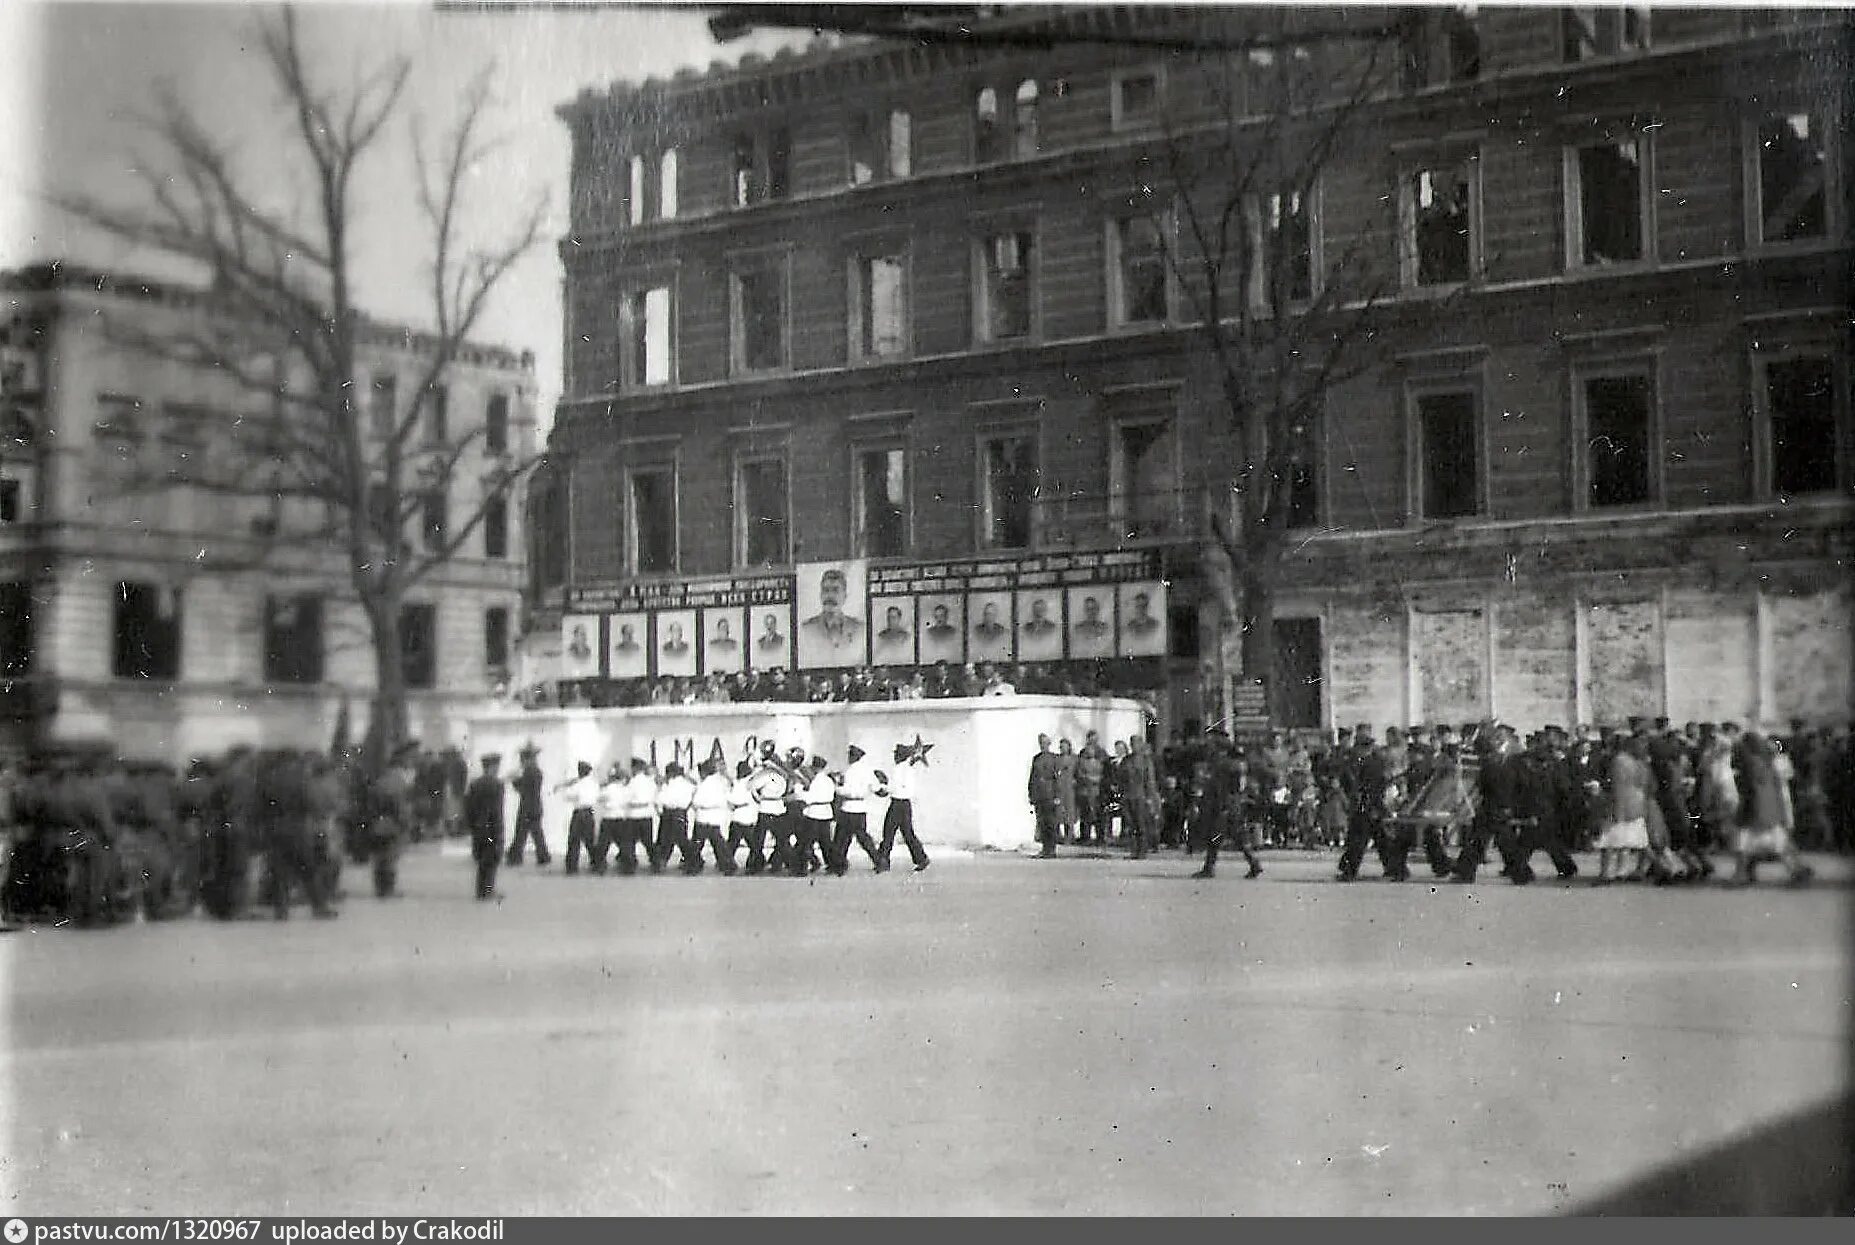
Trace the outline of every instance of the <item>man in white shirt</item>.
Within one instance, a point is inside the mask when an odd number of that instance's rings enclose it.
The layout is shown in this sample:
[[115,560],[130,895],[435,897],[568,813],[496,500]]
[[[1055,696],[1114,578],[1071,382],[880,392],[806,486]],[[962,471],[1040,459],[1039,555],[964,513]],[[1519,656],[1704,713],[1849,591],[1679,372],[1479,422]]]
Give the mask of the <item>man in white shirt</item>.
[[653,835],[657,804],[657,785],[646,762],[639,757],[632,760],[632,773],[625,790],[625,818],[621,828],[621,871],[628,874],[636,872],[636,847],[644,847],[650,871],[654,874],[662,873],[664,862],[660,854],[660,845]]
[[[795,828],[788,817],[787,798],[794,779],[780,763],[774,744],[767,743],[749,784],[755,803],[756,817],[747,868],[749,873],[756,873],[755,861],[764,861],[763,866],[777,872],[792,868],[792,835]],[[772,844],[771,861],[765,860],[763,849],[770,836]]]
[[689,876],[700,872],[703,866],[698,848],[692,846],[689,831],[689,818],[696,791],[696,784],[690,781],[679,763],[672,762],[665,767],[663,783],[657,789],[656,807],[659,817],[657,840],[657,854],[660,864],[668,865],[672,850],[680,851],[682,872]]
[[704,845],[711,849],[717,865],[724,875],[732,875],[737,871],[730,844],[724,841],[724,832],[730,823],[732,808],[732,788],[725,771],[725,761],[712,759],[699,766],[701,777],[694,790],[693,797],[694,851],[697,864],[701,865]]
[[894,750],[894,768],[881,788],[889,797],[889,805],[885,815],[877,865],[877,872],[885,872],[889,869],[892,850],[899,832],[918,872],[927,869],[930,861],[914,829],[912,807],[915,788],[914,766],[922,763],[915,749],[899,743]]
[[572,810],[569,823],[565,870],[566,875],[576,875],[579,870],[580,852],[584,849],[595,872],[603,872],[603,862],[597,845],[597,809],[599,804],[600,786],[591,764],[582,761],[577,764],[577,777],[555,786],[555,792],[568,791]]
[[843,773],[842,796],[833,848],[838,873],[847,872],[848,852],[853,839],[865,853],[875,871],[881,872],[880,854],[868,831],[867,820],[870,802],[875,798],[878,782],[875,766],[860,748],[852,744],[847,751],[848,764]]
[[628,815],[627,782],[624,767],[616,762],[609,767],[607,778],[598,789],[599,835],[590,865],[594,874],[604,874],[606,867],[606,850],[609,845],[614,852],[617,866],[624,873],[635,872],[635,858],[627,869],[623,846]]
[[821,755],[811,759],[803,791],[801,823],[794,850],[793,876],[806,876],[812,869],[811,850],[815,844],[823,857],[825,869],[834,875],[842,874],[834,851],[832,824],[835,814],[834,805],[837,787],[826,771],[827,762]]
[[729,830],[727,842],[728,860],[733,863],[743,842],[752,847],[745,868],[750,875],[763,872],[765,868],[764,844],[756,832],[759,818],[759,806],[751,784],[753,768],[749,761],[743,760],[738,765],[730,790]]

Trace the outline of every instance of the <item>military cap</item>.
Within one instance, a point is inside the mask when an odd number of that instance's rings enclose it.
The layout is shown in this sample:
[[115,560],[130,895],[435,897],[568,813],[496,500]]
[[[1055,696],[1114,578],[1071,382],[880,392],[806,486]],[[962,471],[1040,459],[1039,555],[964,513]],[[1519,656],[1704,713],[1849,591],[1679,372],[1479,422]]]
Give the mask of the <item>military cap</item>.
[[501,753],[487,753],[481,756],[481,763],[485,766],[493,766],[499,764],[501,759]]

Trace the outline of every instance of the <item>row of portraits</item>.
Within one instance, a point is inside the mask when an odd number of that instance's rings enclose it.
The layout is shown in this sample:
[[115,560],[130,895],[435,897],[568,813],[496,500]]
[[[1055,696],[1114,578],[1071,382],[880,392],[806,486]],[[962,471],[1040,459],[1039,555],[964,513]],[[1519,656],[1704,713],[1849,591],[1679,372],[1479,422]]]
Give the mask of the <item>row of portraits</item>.
[[[681,677],[771,669],[828,669],[852,667],[1048,661],[1163,656],[1166,651],[1166,588],[1160,581],[1009,591],[876,596],[869,599],[866,618],[830,607],[810,613],[788,604],[692,608],[618,613],[605,616],[603,676],[608,678]],[[567,679],[600,677],[602,640],[599,615],[570,615],[563,620],[563,675]]]

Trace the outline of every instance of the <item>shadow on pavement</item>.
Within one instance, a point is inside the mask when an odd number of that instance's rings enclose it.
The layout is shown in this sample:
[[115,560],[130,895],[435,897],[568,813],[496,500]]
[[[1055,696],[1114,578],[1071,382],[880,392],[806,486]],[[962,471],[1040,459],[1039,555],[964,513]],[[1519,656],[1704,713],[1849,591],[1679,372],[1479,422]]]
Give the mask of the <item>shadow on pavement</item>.
[[1568,1212],[1579,1216],[1822,1216],[1855,1214],[1855,1094],[1839,1100],[1832,1100],[1742,1136],[1705,1153],[1662,1168]]

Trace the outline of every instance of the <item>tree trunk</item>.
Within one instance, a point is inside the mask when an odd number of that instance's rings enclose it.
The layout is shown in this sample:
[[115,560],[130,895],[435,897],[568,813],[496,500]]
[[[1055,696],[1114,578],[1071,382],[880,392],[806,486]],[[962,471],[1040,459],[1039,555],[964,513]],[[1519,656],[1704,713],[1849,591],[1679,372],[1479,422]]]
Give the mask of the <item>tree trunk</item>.
[[372,635],[376,683],[364,754],[364,764],[368,773],[378,773],[407,736],[408,728],[407,696],[397,601],[380,600],[368,603],[366,610]]
[[1239,615],[1241,626],[1242,678],[1264,680],[1271,720],[1280,718],[1283,708],[1274,631],[1275,586],[1273,569],[1254,559],[1246,563],[1239,577]]

